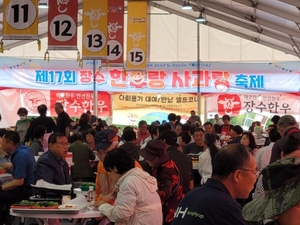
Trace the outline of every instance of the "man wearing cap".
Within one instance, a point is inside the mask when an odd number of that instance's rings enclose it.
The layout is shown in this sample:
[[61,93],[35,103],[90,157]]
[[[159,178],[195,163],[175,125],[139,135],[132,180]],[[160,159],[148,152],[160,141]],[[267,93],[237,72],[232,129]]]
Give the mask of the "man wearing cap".
[[182,180],[183,193],[185,194],[189,191],[193,189],[194,185],[193,180],[193,167],[191,158],[185,154],[178,150],[177,137],[176,133],[173,131],[165,131],[160,135],[159,140],[161,140],[166,144],[167,148],[167,153],[170,158],[174,161],[179,170],[181,180]]
[[280,140],[276,141],[272,149],[271,160],[270,158],[270,163],[275,162],[275,161],[280,159],[281,157],[281,153],[283,150],[283,146],[284,144],[287,140],[290,135],[293,134],[295,137],[300,139],[300,131],[296,120],[293,116],[289,115],[285,115],[280,118],[277,125],[278,129],[278,131],[280,134],[282,138]]
[[152,175],[157,179],[158,187],[158,192],[162,203],[163,217],[163,225],[170,225],[174,217],[174,213],[177,206],[179,202],[183,197],[182,186],[179,171],[176,165],[172,159],[171,160],[166,152],[167,146],[160,140],[152,140],[147,143],[146,147],[140,150],[140,154],[152,168]]
[[253,188],[257,177],[257,174],[255,160],[249,151],[241,144],[231,144],[225,146],[217,153],[213,164],[212,177],[208,179],[204,185],[200,188],[195,189],[189,192],[182,200],[179,204],[175,213],[172,225],[181,225],[185,224],[200,225],[245,225],[247,224],[242,215],[241,206],[234,200],[237,198],[246,199]]
[[243,209],[243,215],[246,221],[253,222],[257,222],[272,218],[277,221],[268,224],[287,225],[299,225],[300,223],[300,158],[291,157],[293,158],[285,158],[271,164],[264,168],[262,172],[263,177],[262,179],[265,196],[261,198],[252,201],[245,205]]
[[240,143],[243,131],[242,127],[238,125],[234,126],[233,126],[230,131],[230,133],[231,139],[226,140],[227,143],[230,144],[236,143]]

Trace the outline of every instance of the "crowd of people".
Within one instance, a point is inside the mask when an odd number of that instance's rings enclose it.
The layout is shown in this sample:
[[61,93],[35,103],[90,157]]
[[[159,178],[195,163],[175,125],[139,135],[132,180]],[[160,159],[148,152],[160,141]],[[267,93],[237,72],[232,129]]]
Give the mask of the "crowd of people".
[[[31,185],[41,179],[50,183],[59,185],[70,184],[74,187],[81,182],[95,182],[96,187],[94,207],[102,213],[103,217],[90,220],[88,224],[128,224],[132,225],[145,224],[165,225],[190,224],[208,225],[223,224],[278,224],[283,225],[300,224],[298,217],[300,206],[299,192],[300,188],[300,154],[300,133],[297,122],[293,116],[287,115],[281,117],[275,116],[270,120],[274,123],[267,128],[268,137],[263,147],[256,144],[257,133],[261,133],[260,124],[256,123],[252,131],[244,131],[240,125],[231,125],[229,115],[220,116],[216,115],[214,124],[210,122],[201,123],[200,118],[192,110],[190,119],[182,125],[180,116],[173,113],[168,114],[168,120],[163,123],[155,121],[148,125],[146,121],[139,121],[137,130],[130,126],[124,127],[121,136],[118,128],[97,118],[89,112],[83,113],[77,123],[71,123],[68,115],[64,110],[61,103],[55,103],[55,110],[58,116],[56,121],[47,116],[47,106],[41,105],[37,108],[40,116],[30,121],[26,118],[28,111],[24,108],[20,108],[17,113],[20,117],[16,124],[15,131],[0,130],[0,165],[12,174],[13,179],[0,184],[0,224],[10,224],[8,213],[11,204],[28,198],[32,193]],[[67,153],[72,152],[74,165],[69,173],[69,166],[66,160]],[[42,155],[36,160],[34,156]]]

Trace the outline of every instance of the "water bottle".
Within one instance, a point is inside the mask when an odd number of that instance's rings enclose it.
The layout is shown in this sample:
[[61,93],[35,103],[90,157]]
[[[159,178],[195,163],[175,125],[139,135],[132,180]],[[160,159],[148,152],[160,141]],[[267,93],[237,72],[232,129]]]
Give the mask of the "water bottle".
[[94,197],[95,199],[94,195],[95,196],[94,190],[94,186],[89,186],[89,190],[87,196],[88,197],[87,200],[89,202],[94,202],[95,201]]

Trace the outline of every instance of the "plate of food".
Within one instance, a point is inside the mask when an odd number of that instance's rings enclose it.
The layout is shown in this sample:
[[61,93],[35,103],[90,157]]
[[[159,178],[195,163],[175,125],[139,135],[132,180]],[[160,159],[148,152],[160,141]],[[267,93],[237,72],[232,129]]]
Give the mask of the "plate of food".
[[60,204],[59,209],[77,209],[78,205],[74,204],[62,204],[64,205],[61,205]]
[[12,209],[17,209],[15,208],[22,209],[54,209],[58,209],[59,207],[59,203],[52,201],[41,201],[37,202],[25,200],[22,201],[17,203],[16,203],[11,206]]

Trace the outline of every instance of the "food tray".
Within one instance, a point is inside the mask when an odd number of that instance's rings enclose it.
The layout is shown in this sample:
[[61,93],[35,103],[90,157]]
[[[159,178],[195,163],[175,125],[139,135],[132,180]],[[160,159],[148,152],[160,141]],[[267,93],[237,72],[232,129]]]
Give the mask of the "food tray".
[[14,213],[18,213],[35,214],[78,214],[80,210],[81,209],[35,209],[17,208],[11,208],[11,209]]

